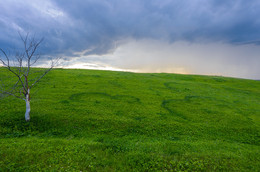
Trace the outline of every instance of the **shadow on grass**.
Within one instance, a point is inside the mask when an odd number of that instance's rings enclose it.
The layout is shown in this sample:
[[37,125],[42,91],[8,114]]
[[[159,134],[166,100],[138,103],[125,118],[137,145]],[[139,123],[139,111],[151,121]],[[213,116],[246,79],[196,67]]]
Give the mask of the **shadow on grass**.
[[140,99],[130,95],[115,95],[113,96],[106,93],[98,92],[84,92],[80,93],[73,94],[68,98],[72,101],[82,101],[82,99],[87,98],[92,96],[92,97],[94,96],[96,98],[100,97],[102,98],[106,98],[116,100],[124,101],[130,103],[140,103]]
[[184,115],[180,113],[175,110],[174,109],[173,103],[176,103],[181,104],[185,103],[185,100],[181,99],[170,99],[166,100],[163,100],[161,106],[165,109],[171,114],[183,119],[187,120],[187,119]]
[[64,135],[66,132],[66,126],[59,121],[60,120],[51,119],[50,116],[52,115],[37,116],[33,116],[33,113],[31,118],[32,119],[28,122],[25,121],[24,117],[20,115],[16,115],[10,118],[6,119],[1,119],[0,124],[2,128],[2,132],[0,133],[0,137],[5,138],[17,137],[32,136],[38,135],[41,136],[53,136]]
[[183,92],[187,93],[185,92],[190,92],[190,89],[182,86],[184,85],[176,82],[165,82],[164,85],[165,87],[172,91],[176,92],[180,92],[185,93]]

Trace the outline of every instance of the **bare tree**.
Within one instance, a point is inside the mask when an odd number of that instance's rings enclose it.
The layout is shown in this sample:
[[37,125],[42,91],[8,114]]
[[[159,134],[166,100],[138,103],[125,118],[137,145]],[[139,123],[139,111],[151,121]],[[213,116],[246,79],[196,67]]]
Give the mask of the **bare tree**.
[[30,38],[28,32],[25,37],[21,36],[20,32],[19,34],[24,47],[22,52],[20,52],[16,51],[15,54],[11,55],[5,51],[1,48],[0,49],[0,63],[2,63],[2,67],[6,68],[17,80],[15,84],[10,89],[6,90],[2,87],[0,91],[2,95],[10,95],[23,100],[26,102],[26,106],[25,119],[26,121],[30,121],[30,113],[31,109],[30,104],[30,90],[57,64],[57,59],[56,61],[52,60],[49,68],[48,68],[42,73],[38,76],[34,76],[35,74],[32,75],[32,71],[31,69],[34,64],[41,58],[40,54],[36,53],[39,46],[42,42],[43,38],[39,40],[36,40],[34,36]]

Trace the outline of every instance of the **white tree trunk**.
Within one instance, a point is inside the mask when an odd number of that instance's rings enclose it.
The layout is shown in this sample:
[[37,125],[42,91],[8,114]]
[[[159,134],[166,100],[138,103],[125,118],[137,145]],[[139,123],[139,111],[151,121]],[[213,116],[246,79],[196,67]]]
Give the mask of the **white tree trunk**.
[[26,121],[30,121],[30,109],[31,111],[30,106],[30,102],[29,91],[30,91],[28,88],[28,93],[26,95],[26,100],[25,98],[26,103],[26,107],[25,118]]

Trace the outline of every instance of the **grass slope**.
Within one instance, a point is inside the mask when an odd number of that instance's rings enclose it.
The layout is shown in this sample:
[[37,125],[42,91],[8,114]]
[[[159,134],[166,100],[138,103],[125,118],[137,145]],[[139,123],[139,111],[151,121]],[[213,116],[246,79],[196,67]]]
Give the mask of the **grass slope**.
[[[26,123],[24,119],[25,103],[21,100],[10,97],[0,100],[0,171],[83,171],[203,171],[260,171],[260,82],[258,81],[209,76],[182,75],[172,74],[141,74],[122,72],[83,70],[76,70],[54,69],[32,90],[31,99],[31,122]],[[11,81],[6,70],[0,68],[0,76],[7,86]]]

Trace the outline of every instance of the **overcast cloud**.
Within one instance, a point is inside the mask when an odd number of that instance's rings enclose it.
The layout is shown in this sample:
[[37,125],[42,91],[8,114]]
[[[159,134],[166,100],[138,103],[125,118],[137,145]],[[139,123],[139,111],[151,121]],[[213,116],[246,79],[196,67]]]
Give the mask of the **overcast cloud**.
[[143,72],[171,72],[205,74],[211,74],[260,79],[260,0],[232,0],[228,1],[222,0],[128,0],[76,0],[72,1],[56,0],[25,0],[21,1],[15,0],[0,1],[0,47],[5,48],[21,47],[18,32],[24,33],[29,32],[39,38],[45,38],[40,50],[42,54],[49,56],[64,56],[64,65],[68,67],[81,63],[91,64],[124,69],[130,69]]

